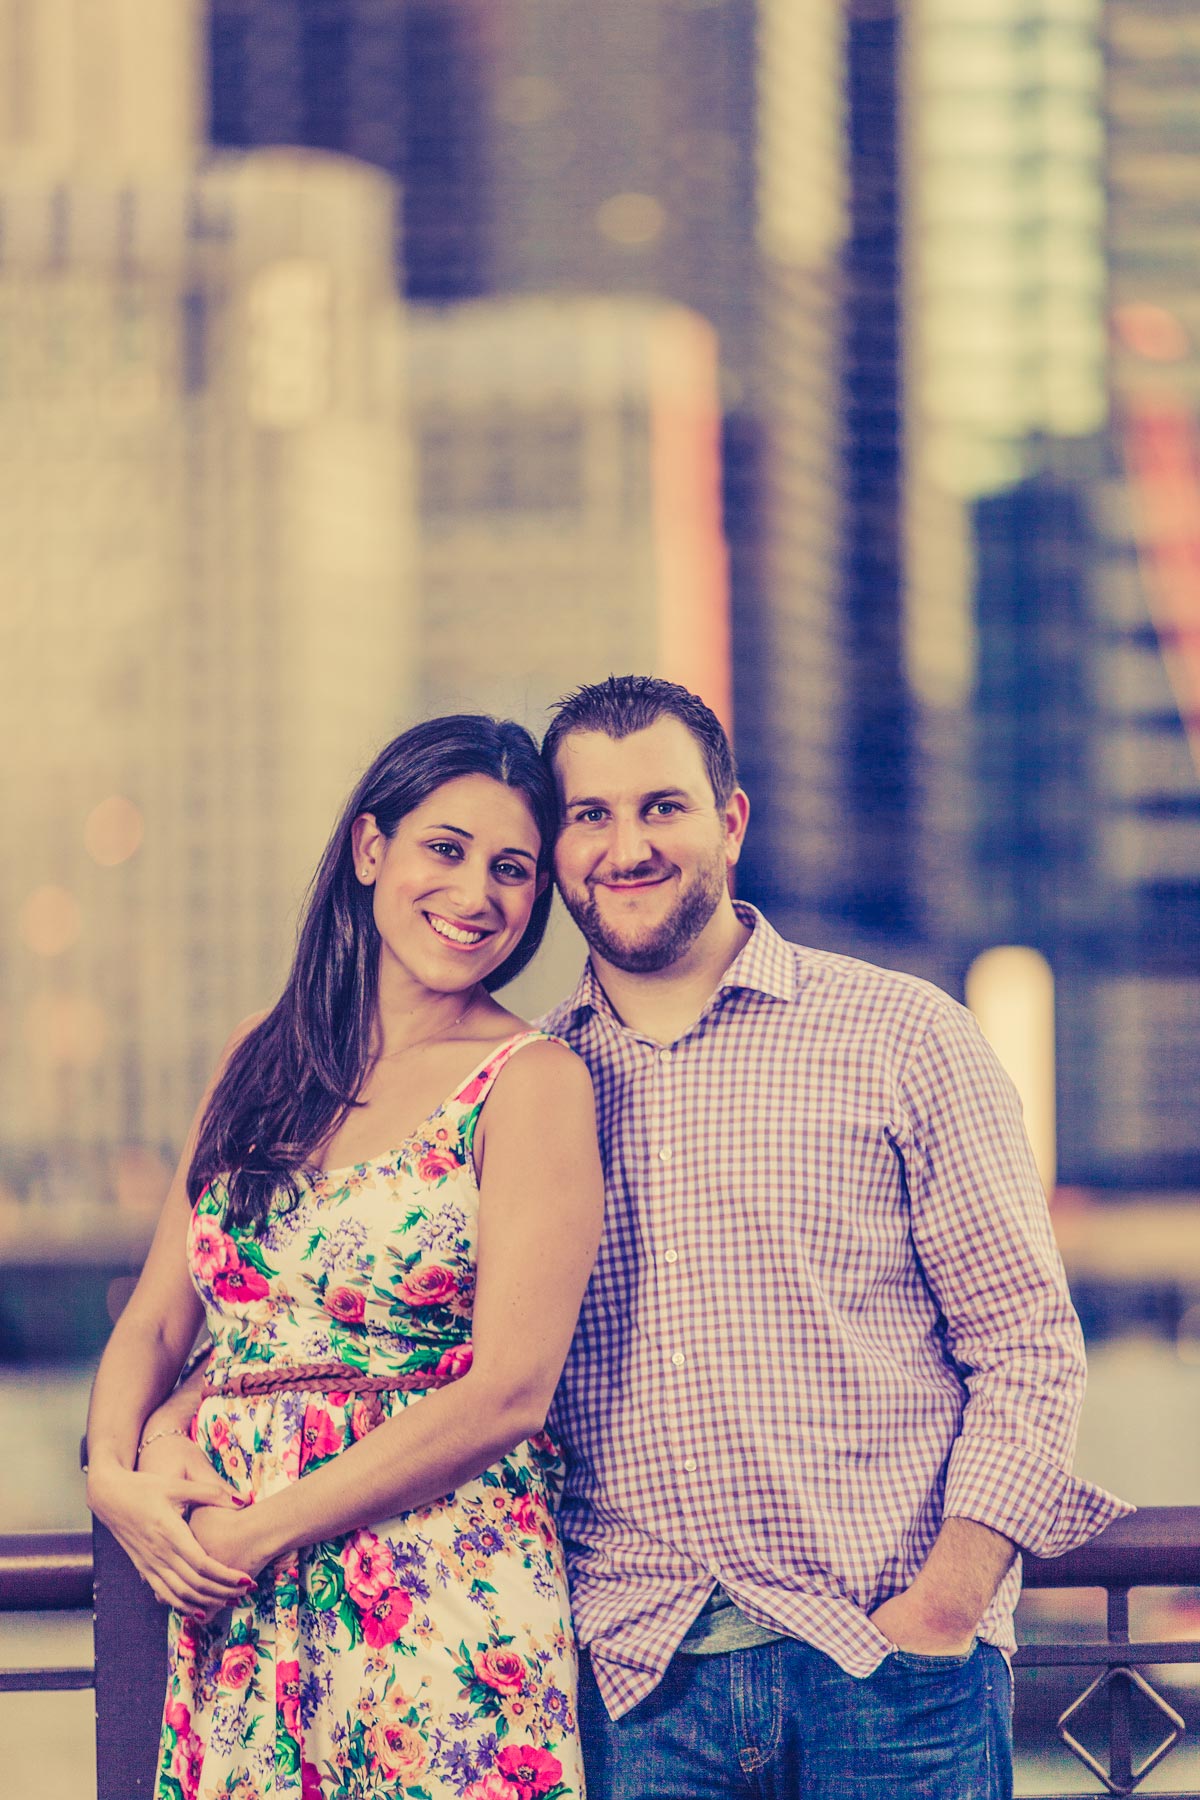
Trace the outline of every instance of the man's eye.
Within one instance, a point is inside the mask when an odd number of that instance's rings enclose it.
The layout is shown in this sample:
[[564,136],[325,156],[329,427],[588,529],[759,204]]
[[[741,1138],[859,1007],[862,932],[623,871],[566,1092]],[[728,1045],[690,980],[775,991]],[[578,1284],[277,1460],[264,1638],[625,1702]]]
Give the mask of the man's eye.
[[660,815],[667,815],[676,813],[681,810],[678,803],[664,801],[664,802],[655,803],[652,809],[653,812]]
[[598,823],[604,816],[603,810],[599,808],[591,808],[581,811],[577,816],[577,822]]

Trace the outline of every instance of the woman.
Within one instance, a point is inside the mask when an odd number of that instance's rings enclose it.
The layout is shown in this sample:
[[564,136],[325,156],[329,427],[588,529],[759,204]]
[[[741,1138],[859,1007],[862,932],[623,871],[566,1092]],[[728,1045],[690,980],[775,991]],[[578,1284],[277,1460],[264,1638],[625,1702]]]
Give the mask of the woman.
[[[542,1430],[599,1237],[601,1186],[589,1077],[575,1055],[503,1010],[490,995],[529,961],[546,926],[556,801],[531,739],[518,725],[462,715],[423,723],[386,746],[352,795],[313,880],[290,977],[278,1005],[234,1034],[194,1127],[135,1294],[118,1322],[97,1374],[89,1423],[89,1499],[171,1613],[169,1681],[157,1792],[159,1800],[255,1800],[267,1793],[325,1800],[391,1795],[511,1800],[582,1795],[564,1568],[547,1504],[555,1459]],[[171,1387],[205,1317],[214,1343],[192,1432],[209,1465],[197,1478],[193,1445],[148,1417]]]

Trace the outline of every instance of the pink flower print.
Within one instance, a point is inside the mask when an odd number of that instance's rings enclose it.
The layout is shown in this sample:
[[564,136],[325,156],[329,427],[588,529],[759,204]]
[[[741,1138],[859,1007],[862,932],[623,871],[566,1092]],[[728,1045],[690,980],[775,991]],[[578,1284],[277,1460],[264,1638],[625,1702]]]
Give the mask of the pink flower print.
[[472,1078],[464,1088],[460,1090],[456,1098],[464,1104],[468,1105],[473,1103],[482,1093],[487,1086],[490,1079],[489,1072],[485,1070]]
[[308,1761],[303,1761],[301,1770],[302,1786],[301,1800],[322,1800],[322,1789],[319,1771],[316,1765]]
[[562,1780],[562,1763],[548,1751],[529,1746],[509,1746],[502,1750],[496,1761],[501,1773],[518,1788],[521,1800],[532,1800],[546,1793]]
[[519,1532],[527,1536],[539,1536],[537,1511],[528,1495],[521,1495],[514,1502],[510,1510],[510,1515]]
[[193,1221],[191,1237],[191,1260],[196,1273],[202,1282],[211,1285],[218,1275],[239,1265],[240,1257],[234,1242],[210,1216],[196,1215]]
[[186,1704],[176,1699],[168,1699],[165,1707],[164,1716],[165,1723],[180,1736],[184,1736],[189,1732],[191,1724],[190,1710]]
[[451,1347],[443,1353],[435,1369],[435,1377],[440,1382],[447,1382],[458,1379],[465,1375],[472,1365],[473,1359],[473,1345],[468,1342]]
[[351,1410],[351,1432],[356,1441],[365,1436],[381,1422],[384,1416],[384,1411],[380,1398],[376,1393],[364,1396],[355,1396]]
[[198,1734],[190,1731],[179,1737],[172,1756],[171,1774],[180,1786],[184,1800],[197,1800],[204,1756],[204,1744]]
[[280,1662],[276,1668],[276,1700],[278,1712],[282,1715],[287,1732],[294,1737],[299,1736],[300,1670],[298,1661]]
[[500,1694],[506,1695],[519,1693],[526,1685],[527,1671],[523,1660],[517,1653],[506,1647],[497,1647],[477,1653],[472,1660],[472,1666],[475,1674],[480,1681]]
[[222,1685],[235,1691],[245,1688],[251,1680],[257,1661],[256,1651],[252,1645],[244,1643],[229,1646],[224,1652],[220,1667],[219,1680]]
[[407,1592],[399,1588],[391,1588],[383,1593],[362,1615],[363,1638],[371,1648],[376,1649],[397,1642],[412,1613],[412,1600]]
[[310,1463],[331,1456],[342,1448],[342,1437],[328,1411],[310,1404],[306,1408],[300,1434],[299,1472],[303,1471]]
[[224,1270],[216,1275],[212,1283],[213,1292],[222,1301],[234,1305],[245,1304],[265,1298],[269,1293],[269,1283],[248,1264],[240,1263],[235,1267]]
[[494,1770],[482,1779],[473,1783],[464,1790],[462,1800],[521,1800],[521,1789]]
[[368,1530],[359,1530],[346,1544],[342,1553],[346,1590],[359,1609],[371,1607],[390,1589],[394,1588],[395,1570],[390,1549]]
[[426,1747],[415,1728],[399,1721],[380,1721],[372,1728],[371,1737],[378,1761],[392,1778],[401,1777],[403,1787],[414,1782],[424,1769],[427,1758]]
[[404,1300],[412,1307],[444,1304],[457,1292],[457,1282],[453,1272],[439,1265],[432,1264],[422,1268],[415,1268],[408,1273],[399,1284],[399,1291]]
[[365,1312],[365,1300],[363,1294],[343,1284],[326,1291],[323,1302],[326,1311],[341,1322],[347,1324],[360,1324]]
[[417,1162],[417,1173],[422,1181],[434,1182],[453,1172],[460,1166],[458,1158],[451,1150],[430,1146],[422,1153]]

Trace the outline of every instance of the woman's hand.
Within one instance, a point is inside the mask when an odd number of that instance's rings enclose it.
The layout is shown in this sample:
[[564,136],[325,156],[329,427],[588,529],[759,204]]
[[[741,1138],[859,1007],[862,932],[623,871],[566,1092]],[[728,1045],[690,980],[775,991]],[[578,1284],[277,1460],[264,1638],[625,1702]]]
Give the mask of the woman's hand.
[[200,1503],[204,1512],[237,1515],[239,1503],[209,1465],[206,1479],[195,1467],[184,1477],[114,1467],[89,1473],[88,1504],[115,1535],[141,1575],[161,1602],[189,1615],[207,1617],[242,1597],[253,1581],[249,1573],[214,1556],[198,1542],[185,1521],[185,1512]]
[[[201,1548],[222,1564],[244,1569],[256,1577],[265,1564],[273,1559],[273,1552],[256,1526],[254,1506],[231,1508],[226,1506],[202,1504],[195,1509],[189,1521],[191,1531]],[[221,1608],[210,1605],[206,1616],[210,1617]]]

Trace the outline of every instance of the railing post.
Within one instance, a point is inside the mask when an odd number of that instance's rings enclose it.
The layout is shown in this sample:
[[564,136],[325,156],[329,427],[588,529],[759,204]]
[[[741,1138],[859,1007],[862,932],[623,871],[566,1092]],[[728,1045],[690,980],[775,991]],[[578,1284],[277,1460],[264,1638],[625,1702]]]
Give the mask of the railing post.
[[[1120,1792],[1133,1791],[1133,1761],[1131,1719],[1131,1687],[1126,1679],[1113,1679],[1108,1686],[1110,1779]],[[1129,1645],[1129,1588],[1115,1587],[1108,1590],[1106,1614],[1107,1636],[1109,1644]]]
[[155,1788],[159,1736],[166,1684],[166,1612],[143,1582],[116,1540],[97,1519],[93,1525],[97,1800],[150,1800]]

